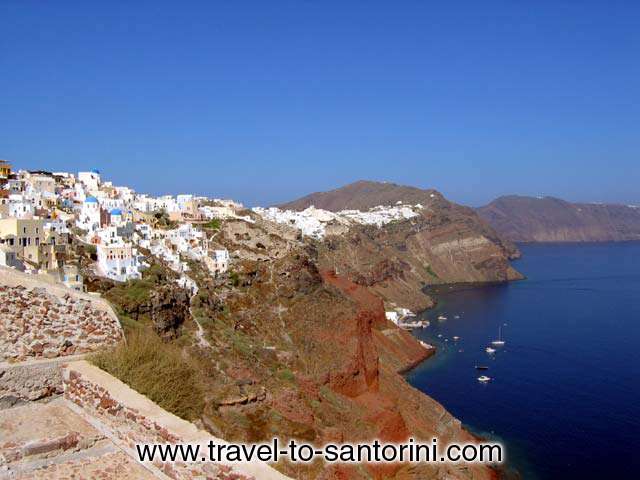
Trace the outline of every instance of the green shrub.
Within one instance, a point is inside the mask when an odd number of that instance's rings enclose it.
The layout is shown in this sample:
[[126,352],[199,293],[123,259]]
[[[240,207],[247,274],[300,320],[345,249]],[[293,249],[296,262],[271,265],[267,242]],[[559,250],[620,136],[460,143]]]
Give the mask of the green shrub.
[[221,221],[218,219],[213,219],[204,225],[204,228],[215,230],[219,230],[221,226]]
[[295,383],[295,375],[290,369],[284,368],[278,372],[278,377],[282,380],[291,383]]
[[231,273],[230,271],[229,277],[233,286],[237,288],[240,284],[240,278],[238,273],[234,271],[232,271]]
[[170,343],[163,343],[150,329],[140,329],[131,333],[127,339],[127,343],[110,350],[99,353],[89,358],[92,363],[119,379],[163,408],[186,420],[192,420],[199,417],[204,407],[204,398],[196,367],[182,355],[180,348]]

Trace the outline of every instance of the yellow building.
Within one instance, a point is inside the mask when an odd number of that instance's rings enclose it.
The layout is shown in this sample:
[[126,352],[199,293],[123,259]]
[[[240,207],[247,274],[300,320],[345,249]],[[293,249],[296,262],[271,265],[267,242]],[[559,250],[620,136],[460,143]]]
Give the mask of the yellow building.
[[2,177],[7,178],[11,173],[11,167],[10,163],[5,160],[0,160],[0,177]]
[[0,220],[0,245],[15,253],[18,260],[33,268],[52,270],[60,267],[62,258],[59,246],[55,246],[55,240],[51,243],[46,240],[55,239],[57,235],[44,231],[44,219],[28,219],[6,218]]

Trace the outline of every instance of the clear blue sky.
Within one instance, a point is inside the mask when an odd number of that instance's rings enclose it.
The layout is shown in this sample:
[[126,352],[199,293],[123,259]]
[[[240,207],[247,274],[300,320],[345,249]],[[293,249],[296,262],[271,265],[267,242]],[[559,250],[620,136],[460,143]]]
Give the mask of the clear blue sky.
[[479,206],[502,193],[551,194],[572,200],[640,203],[640,2],[603,0],[495,1],[264,1],[150,2],[116,0],[107,2],[2,0],[0,9],[0,156],[24,168],[77,170],[96,167],[115,182],[153,193],[177,193],[186,191],[237,198],[249,204],[269,204],[362,179],[386,180],[438,189],[454,201]]

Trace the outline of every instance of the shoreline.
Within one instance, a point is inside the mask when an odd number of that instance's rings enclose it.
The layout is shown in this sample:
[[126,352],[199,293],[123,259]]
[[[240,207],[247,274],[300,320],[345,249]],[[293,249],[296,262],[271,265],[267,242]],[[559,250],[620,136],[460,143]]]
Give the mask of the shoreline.
[[[425,294],[429,295],[433,301],[433,305],[417,313],[416,316],[420,316],[429,311],[435,310],[441,303],[438,297],[444,294],[453,293],[483,287],[504,285],[516,281],[526,280],[527,277],[520,279],[501,281],[479,282],[463,282],[452,284],[429,285],[422,290]],[[495,467],[490,467],[493,473],[495,480],[519,480],[523,477],[514,465],[510,465],[506,459],[502,465]],[[412,371],[435,355],[437,351],[436,345],[433,345],[429,355],[420,361],[408,366],[400,372],[408,384],[417,389],[424,395],[429,395],[411,383],[408,378],[408,374]],[[473,431],[472,426],[463,422],[461,418],[456,417],[461,423],[463,429],[477,441],[482,441],[493,440],[488,436],[479,434]],[[446,410],[448,408],[445,404],[441,403]],[[413,331],[410,332],[413,337]]]
[[[422,292],[428,295],[433,301],[433,305],[422,310],[415,314],[416,318],[427,312],[435,309],[441,304],[437,296],[446,293],[453,293],[469,289],[480,288],[490,286],[495,286],[507,284],[513,282],[526,280],[527,276],[521,279],[498,281],[476,282],[461,282],[449,284],[430,285],[423,288]],[[437,351],[437,347],[432,345],[433,348],[426,352],[427,354],[420,360],[415,361],[398,370],[399,374],[406,375],[423,363],[435,355]],[[417,339],[413,334],[413,329],[407,330],[413,337]]]

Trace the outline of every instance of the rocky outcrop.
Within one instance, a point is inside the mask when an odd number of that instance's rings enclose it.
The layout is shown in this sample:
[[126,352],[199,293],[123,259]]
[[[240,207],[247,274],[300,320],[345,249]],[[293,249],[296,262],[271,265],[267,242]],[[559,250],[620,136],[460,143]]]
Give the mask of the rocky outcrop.
[[640,207],[623,205],[572,203],[552,197],[539,198],[520,196],[506,196],[499,198],[487,205],[478,209],[478,213],[497,231],[503,236],[514,242],[573,242],[596,241],[625,241],[640,240]]
[[153,291],[150,297],[150,310],[154,331],[161,337],[165,339],[170,339],[176,337],[180,328],[190,316],[189,310],[190,302],[190,298],[187,291],[172,284],[168,284]]
[[472,216],[462,207],[452,206],[448,208],[434,208],[424,211],[420,216],[380,228],[369,226],[352,227],[346,235],[329,237],[320,247],[320,263],[322,268],[332,269],[348,277],[356,283],[366,286],[386,301],[418,311],[431,306],[433,301],[422,291],[428,286],[449,283],[472,282],[499,282],[523,278],[510,264],[509,259],[518,255],[518,251],[509,242],[504,242],[488,227]]

